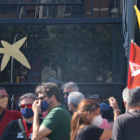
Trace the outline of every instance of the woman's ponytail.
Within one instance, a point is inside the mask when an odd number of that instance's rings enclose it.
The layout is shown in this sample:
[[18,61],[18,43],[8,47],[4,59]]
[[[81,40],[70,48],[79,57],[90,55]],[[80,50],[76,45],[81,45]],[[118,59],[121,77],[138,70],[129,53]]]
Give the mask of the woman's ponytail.
[[80,114],[77,113],[79,112],[75,112],[73,115],[71,122],[71,139],[69,140],[75,140],[76,138],[77,133],[79,129],[81,117],[80,118]]

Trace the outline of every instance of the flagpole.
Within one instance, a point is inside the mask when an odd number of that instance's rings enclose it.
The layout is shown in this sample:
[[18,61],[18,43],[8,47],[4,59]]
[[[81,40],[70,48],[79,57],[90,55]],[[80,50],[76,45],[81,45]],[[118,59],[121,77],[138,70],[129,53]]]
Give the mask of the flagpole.
[[[128,0],[128,7],[127,5],[128,9],[128,15],[127,13],[128,19],[128,32],[129,40],[128,38],[129,43],[127,44],[129,44],[128,49],[128,56],[127,67],[127,71],[129,67],[129,60],[130,52],[130,48],[131,40],[135,38],[135,18],[136,16],[134,6],[136,4],[136,0]],[[128,70],[127,73],[128,75]]]
[[[14,58],[12,56],[11,65],[11,83],[15,82],[13,81],[14,73]],[[11,100],[12,101],[11,110],[13,110],[14,106],[14,101],[15,95],[13,93]],[[15,44],[18,34],[18,32],[15,36],[14,41]]]
[[[126,106],[126,112],[125,112],[126,114],[128,110],[128,106],[129,94],[129,90],[128,88],[127,93]],[[134,43],[134,41],[135,40],[131,39],[131,43]],[[129,70],[129,59],[128,61],[128,72]],[[131,44],[130,46],[130,51],[131,49]],[[129,57],[130,57],[130,56],[129,55]],[[127,79],[127,81],[128,81],[128,80]],[[127,85],[128,85],[128,84],[127,83]]]
[[[128,88],[127,93],[126,105],[126,109],[125,113],[129,112],[128,111],[128,106],[129,94],[129,90]],[[129,70],[129,59],[128,61],[128,72]],[[132,38],[131,43],[134,43],[134,40]],[[131,49],[131,44],[130,46],[130,51]],[[129,52],[129,54],[130,54],[130,53]],[[130,56],[129,55],[129,57],[130,57]],[[128,83],[128,80],[127,81]],[[127,85],[128,85],[128,84],[127,83]]]
[[[129,44],[128,48],[128,52],[127,67],[127,75],[128,77],[129,66],[129,62],[130,52],[131,42],[134,42],[133,38],[134,40],[135,37],[135,14],[136,16],[134,6],[136,4],[136,0],[128,0],[128,4],[127,2],[128,6],[127,4],[128,12],[127,16],[128,18],[128,32],[129,40],[128,38],[129,43],[127,44]],[[127,94],[126,109],[126,113],[128,110],[128,106],[129,92]],[[127,80],[128,82],[128,78],[127,76]]]

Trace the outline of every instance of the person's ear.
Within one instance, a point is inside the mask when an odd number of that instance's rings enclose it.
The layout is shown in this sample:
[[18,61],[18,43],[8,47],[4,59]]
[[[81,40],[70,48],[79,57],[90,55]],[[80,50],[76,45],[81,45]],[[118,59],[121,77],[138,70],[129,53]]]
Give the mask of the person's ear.
[[91,120],[92,116],[90,112],[84,112],[84,114],[87,119],[87,120]]
[[125,108],[126,108],[127,104],[126,106],[126,101],[123,100]]
[[51,98],[52,100],[56,100],[56,99],[55,95],[52,95]]
[[97,114],[100,115],[100,108],[97,109]]
[[72,109],[73,108],[73,104],[71,102],[69,105],[71,108]]
[[97,108],[92,115],[95,116],[101,115],[100,114],[100,108]]
[[86,120],[89,120],[89,113],[88,112],[84,112],[84,116],[88,119]]

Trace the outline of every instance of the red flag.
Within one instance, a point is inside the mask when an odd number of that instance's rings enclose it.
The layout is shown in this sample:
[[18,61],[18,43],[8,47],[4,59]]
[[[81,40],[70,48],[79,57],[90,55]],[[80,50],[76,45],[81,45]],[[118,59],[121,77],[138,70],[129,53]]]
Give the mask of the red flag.
[[129,89],[132,89],[138,86],[140,86],[140,49],[138,45],[134,43],[131,43],[130,53],[129,64],[128,78],[127,85]]

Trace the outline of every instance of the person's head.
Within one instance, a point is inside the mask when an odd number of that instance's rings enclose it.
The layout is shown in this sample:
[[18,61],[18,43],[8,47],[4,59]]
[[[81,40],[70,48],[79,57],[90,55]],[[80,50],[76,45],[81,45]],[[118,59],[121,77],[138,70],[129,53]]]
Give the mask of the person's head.
[[129,91],[130,90],[126,87],[123,91],[122,96],[124,104],[125,108],[126,107],[127,95]]
[[110,106],[109,104],[105,103],[101,103],[100,106],[100,113],[102,117],[103,118],[108,119],[106,120],[111,119]]
[[138,87],[137,87],[133,89],[129,90],[129,94],[128,103],[128,107],[131,109],[140,108],[140,86]]
[[8,102],[8,96],[7,92],[4,87],[1,87],[0,85],[0,113],[4,112],[2,111],[6,109]]
[[69,82],[67,83],[62,86],[63,90],[64,97],[66,104],[67,102],[67,100],[69,92],[78,91],[79,91],[79,89],[76,83],[72,82]]
[[70,92],[68,96],[68,107],[70,112],[73,113],[76,111],[79,104],[79,103],[85,99],[84,95],[80,92]]
[[59,89],[57,85],[54,83],[48,82],[50,83],[44,83],[40,85],[36,88],[36,91],[35,91],[38,96],[38,98],[42,100],[41,105],[42,112],[43,111],[49,111],[57,104],[61,102],[61,94]]
[[87,125],[91,125],[94,122],[95,118],[96,117],[100,115],[100,108],[99,104],[95,101],[91,99],[86,99],[82,101],[81,101],[79,105],[78,106],[77,110],[73,115],[71,123],[71,140],[75,140],[77,133],[79,130],[80,129],[85,126]]
[[23,95],[19,98],[19,105],[23,118],[27,120],[32,119],[34,114],[32,109],[32,105],[34,101],[38,99],[36,95],[32,93],[27,93]]

